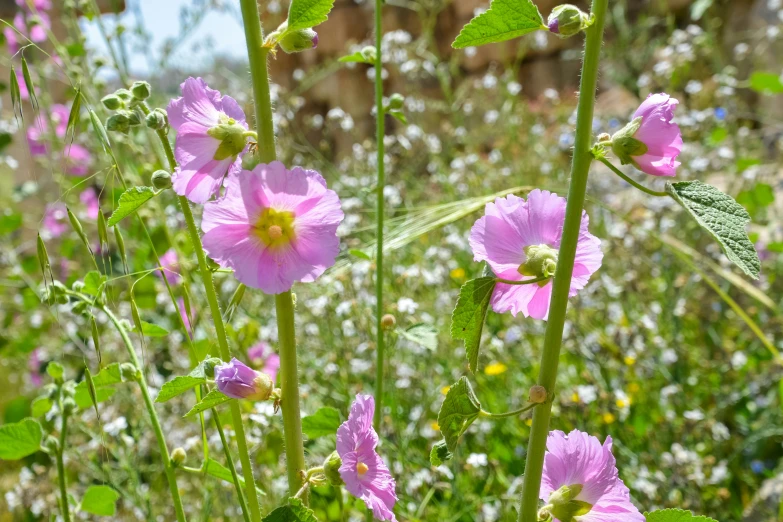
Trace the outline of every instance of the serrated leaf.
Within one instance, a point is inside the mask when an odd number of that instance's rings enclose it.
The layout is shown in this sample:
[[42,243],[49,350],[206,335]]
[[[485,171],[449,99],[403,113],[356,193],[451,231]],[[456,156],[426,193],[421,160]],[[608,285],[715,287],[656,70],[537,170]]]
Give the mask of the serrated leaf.
[[783,93],[783,78],[779,75],[774,73],[758,71],[752,74],[749,81],[750,87],[754,91],[769,95],[779,94]]
[[695,516],[692,512],[679,509],[664,509],[646,513],[645,512],[646,522],[718,522],[713,519],[705,516]]
[[225,395],[218,390],[212,390],[199,402],[189,411],[183,416],[183,419],[207,410],[224,403],[233,400],[232,398]]
[[85,493],[79,506],[81,511],[100,516],[113,516],[116,512],[116,502],[120,497],[119,493],[109,486],[101,485],[93,485],[88,488]]
[[296,498],[288,498],[288,505],[278,507],[261,520],[264,522],[317,522],[314,512],[305,506],[302,501]]
[[494,277],[481,277],[467,282],[461,287],[458,299],[452,315],[451,333],[452,339],[464,339],[467,357],[471,371],[475,373],[477,366],[480,340],[489,304],[496,282]]
[[428,349],[433,351],[437,350],[438,340],[438,330],[434,326],[423,323],[418,323],[404,330],[398,328],[398,334],[407,339]]
[[164,337],[169,335],[169,331],[162,327],[153,323],[145,322],[147,321],[141,321],[141,333],[148,337]]
[[666,191],[692,215],[700,225],[710,233],[719,242],[730,261],[737,265],[750,277],[758,279],[760,268],[760,260],[753,244],[749,239],[744,227],[750,222],[750,216],[747,211],[732,198],[714,187],[698,181],[686,181],[666,184]]
[[[234,480],[230,470],[218,462],[210,458],[206,462],[204,468],[204,472],[214,477],[233,484]],[[237,477],[241,487],[244,488],[245,482],[242,476],[240,475]],[[262,496],[266,495],[264,491],[257,487],[256,488],[257,493]]]
[[[113,363],[104,368],[91,378],[95,391],[95,397],[97,404],[109,399],[117,390],[112,387],[116,384],[122,382],[119,363]],[[89,386],[86,380],[77,384],[75,388],[74,400],[79,408],[86,409],[93,405],[89,390]]]
[[452,45],[456,49],[472,46],[477,46],[509,40],[537,30],[548,30],[536,5],[530,0],[495,0],[490,4],[490,9],[474,18],[464,27]]
[[481,410],[481,406],[471,387],[469,380],[464,375],[461,379],[451,386],[442,405],[438,415],[438,424],[443,435],[449,452],[455,451],[459,439],[462,434],[478,416]]
[[313,415],[309,415],[302,418],[302,430],[311,440],[319,437],[335,434],[341,423],[339,411],[334,408],[328,407],[322,407],[316,411]]
[[156,195],[155,190],[151,187],[143,186],[141,187],[133,187],[123,192],[119,199],[118,206],[109,218],[107,223],[110,227],[116,225],[119,221],[135,212],[146,202]]
[[95,270],[94,270],[87,273],[84,278],[84,286],[81,292],[94,296],[98,296],[107,280],[108,277]]
[[289,10],[288,17],[288,25],[287,32],[297,31],[304,29],[312,28],[326,21],[329,13],[332,9],[334,4],[334,0],[292,0]]
[[170,381],[164,383],[155,401],[160,403],[165,402],[177,396],[190,390],[199,385],[203,384],[207,381],[203,378],[188,376],[178,376]]
[[44,396],[40,396],[35,399],[32,403],[31,408],[31,413],[33,417],[39,417],[44,415],[50,411],[53,406],[53,402],[48,397]]
[[0,426],[0,459],[5,460],[18,460],[39,451],[43,433],[41,426],[37,420],[30,418],[26,418],[19,422],[6,424]]
[[453,458],[453,453],[449,451],[448,446],[445,440],[436,443],[433,447],[430,454],[430,462],[432,466],[439,466],[445,462]]

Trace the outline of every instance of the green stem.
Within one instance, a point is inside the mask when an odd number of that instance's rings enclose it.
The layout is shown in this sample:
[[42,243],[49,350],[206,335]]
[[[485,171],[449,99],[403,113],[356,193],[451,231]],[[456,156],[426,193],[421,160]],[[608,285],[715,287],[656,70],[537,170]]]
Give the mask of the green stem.
[[[282,393],[281,408],[283,419],[289,494],[293,494],[303,486],[302,474],[305,470],[298,376],[293,297],[290,290],[275,296],[279,343],[280,375]],[[269,163],[276,160],[275,141],[268,71],[268,57],[270,49],[263,47],[263,33],[260,22],[257,0],[240,0],[247,46],[254,95],[256,123],[260,158],[262,162]],[[306,505],[309,497],[305,491],[302,500]]]
[[245,496],[242,490],[237,472],[232,458],[229,451],[227,442],[224,431],[220,423],[218,414],[216,409],[212,408],[212,416],[216,429],[218,432],[223,446],[225,450],[227,466],[232,476],[233,482],[234,482],[242,511],[244,522],[250,522],[249,514]]
[[183,505],[180,497],[173,466],[159,419],[144,376],[143,367],[140,363],[132,343],[125,328],[117,318],[106,306],[95,303],[108,317],[119,333],[125,345],[131,362],[138,370],[138,382],[146,408],[147,408],[160,451],[176,514],[177,520],[181,522],[186,521]]
[[[595,23],[585,30],[586,38],[577,112],[577,125],[569,191],[562,237],[554,281],[543,351],[540,366],[538,382],[551,395],[555,388],[558,365],[577,244],[579,238],[589,169],[593,157],[591,151],[592,125],[600,57],[608,0],[593,0],[592,9]],[[536,522],[540,487],[551,413],[552,403],[548,401],[534,411],[528,448],[518,522]]]
[[538,403],[530,403],[516,410],[511,411],[497,414],[488,412],[481,410],[480,416],[487,418],[498,419],[512,417],[517,416],[534,408],[540,404]]
[[71,522],[67,491],[67,477],[66,479],[63,457],[65,447],[69,413],[62,407],[62,401],[60,401],[60,410],[62,413],[62,420],[61,429],[59,437],[59,444],[56,453],[56,459],[58,478],[61,500],[61,511],[63,516],[64,522]]
[[661,192],[652,190],[638,183],[626,175],[610,162],[605,158],[598,158],[598,160],[610,169],[614,173],[625,181],[639,190],[649,195],[657,197],[666,197],[669,195],[665,192]]
[[384,154],[385,114],[383,105],[382,54],[382,10],[383,0],[375,0],[375,37],[376,57],[374,66],[375,74],[376,130],[377,163],[376,204],[376,311],[376,372],[374,426],[376,430],[380,430],[383,411],[385,348],[384,330],[381,323],[383,315],[383,245],[384,223],[384,195],[385,177]]

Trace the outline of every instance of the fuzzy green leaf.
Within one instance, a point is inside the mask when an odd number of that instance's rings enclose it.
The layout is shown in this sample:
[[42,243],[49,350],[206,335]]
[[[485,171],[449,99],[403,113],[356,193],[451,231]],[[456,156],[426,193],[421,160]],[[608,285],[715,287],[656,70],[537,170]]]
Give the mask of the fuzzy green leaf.
[[116,512],[116,502],[120,497],[119,493],[109,486],[99,485],[93,485],[88,488],[85,493],[80,505],[80,510],[84,511],[91,514],[102,516],[113,516]]
[[133,214],[140,207],[146,202],[156,195],[155,190],[151,187],[141,186],[143,187],[132,187],[127,190],[120,196],[119,203],[117,208],[108,219],[108,226],[114,226],[121,220],[129,215]]
[[11,423],[0,426],[0,459],[5,460],[18,460],[39,451],[43,433],[42,427],[37,420],[30,418],[26,418],[19,422],[15,423]]
[[188,412],[182,418],[186,418],[217,406],[234,399],[225,395],[218,390],[212,390]]
[[749,81],[751,89],[762,94],[773,95],[783,93],[783,78],[779,75],[774,73],[757,71],[752,74]]
[[327,407],[322,407],[316,411],[313,415],[309,415],[302,418],[302,430],[310,439],[314,439],[324,436],[335,434],[341,423],[340,414],[335,408]]
[[472,46],[477,46],[509,40],[537,30],[548,30],[536,5],[530,0],[495,0],[490,4],[490,9],[474,18],[464,27],[452,45],[456,49]]
[[102,288],[107,280],[107,276],[100,274],[98,271],[94,270],[87,273],[84,278],[84,286],[81,292],[94,296],[98,296]]
[[480,341],[484,323],[489,304],[496,282],[494,277],[482,277],[467,282],[461,287],[458,299],[452,315],[451,334],[454,339],[461,339],[465,341],[466,355],[472,372],[476,371],[478,359]]
[[750,222],[750,216],[747,211],[732,198],[714,187],[698,181],[686,181],[666,184],[666,191],[692,215],[701,226],[705,229],[719,242],[730,261],[737,265],[750,277],[758,279],[760,268],[760,260],[753,244],[749,239],[744,227]]
[[165,402],[181,394],[186,392],[199,385],[205,383],[205,379],[196,377],[186,376],[178,376],[170,381],[164,383],[155,401],[159,403]]
[[[91,378],[94,387],[95,395],[95,402],[99,403],[109,399],[117,390],[112,387],[116,384],[122,382],[119,363],[114,363],[107,366]],[[74,400],[79,408],[85,409],[93,406],[93,401],[91,397],[87,380],[85,379],[77,384],[75,388]]]
[[709,517],[693,515],[693,513],[689,511],[678,509],[664,509],[646,513],[645,512],[646,522],[718,522]]
[[288,505],[278,507],[261,520],[263,522],[317,522],[314,512],[305,506],[301,500],[292,497],[288,499]]
[[447,448],[450,452],[455,451],[459,439],[462,434],[478,416],[481,410],[481,406],[471,387],[469,380],[463,376],[460,380],[451,386],[442,405],[438,415],[438,424],[446,442]]
[[141,333],[148,337],[164,337],[169,335],[169,331],[162,327],[153,323],[145,322],[147,321],[141,321]]
[[430,454],[430,462],[432,466],[439,466],[445,462],[453,458],[453,453],[449,451],[448,446],[445,440],[436,443],[433,447]]
[[32,402],[31,409],[31,413],[33,417],[39,417],[44,415],[50,411],[53,406],[53,402],[48,397],[44,396],[39,396]]
[[405,338],[426,348],[433,351],[437,350],[438,342],[438,330],[434,326],[423,323],[418,323],[404,330],[402,329],[398,329],[398,334]]
[[332,9],[334,4],[334,0],[292,0],[289,10],[288,19],[288,27],[286,32],[291,32],[299,30],[312,28],[326,21],[329,13]]

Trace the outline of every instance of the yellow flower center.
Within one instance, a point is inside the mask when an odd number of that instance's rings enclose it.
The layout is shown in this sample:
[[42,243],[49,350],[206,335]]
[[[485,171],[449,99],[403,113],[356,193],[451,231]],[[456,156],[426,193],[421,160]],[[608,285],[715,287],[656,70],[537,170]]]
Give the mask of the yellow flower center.
[[295,218],[292,212],[286,211],[280,211],[270,208],[266,208],[261,213],[255,227],[255,233],[269,249],[278,249],[288,245],[292,241],[296,238],[294,227],[294,222]]
[[357,466],[357,471],[359,476],[363,476],[367,473],[369,469],[367,465],[363,462],[359,462]]

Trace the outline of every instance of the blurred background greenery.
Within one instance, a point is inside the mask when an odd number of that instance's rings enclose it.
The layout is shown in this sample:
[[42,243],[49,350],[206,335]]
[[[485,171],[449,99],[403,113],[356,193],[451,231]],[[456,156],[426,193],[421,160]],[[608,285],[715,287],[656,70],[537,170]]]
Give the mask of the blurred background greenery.
[[[703,179],[734,195],[753,217],[750,233],[762,259],[762,277],[752,282],[726,263],[716,244],[667,199],[656,201],[632,189],[600,165],[593,166],[588,193],[592,232],[603,240],[604,266],[571,304],[552,428],[613,436],[620,473],[641,509],[683,507],[725,522],[776,520],[783,487],[782,321],[783,185],[783,5],[781,0],[612,0],[594,128],[596,133],[617,131],[648,93],[666,91],[681,101],[675,117],[686,139],[677,179]],[[482,273],[467,244],[468,229],[497,193],[542,187],[564,195],[572,143],[581,41],[542,33],[503,44],[455,52],[449,45],[461,27],[487,3],[482,0],[388,0],[384,12],[384,92],[405,95],[406,122],[387,121],[388,305],[401,330],[422,322],[438,330],[437,341],[423,346],[393,332],[381,448],[397,480],[401,521],[512,521],[529,429],[526,418],[474,423],[449,465],[430,467],[428,450],[440,437],[436,420],[445,389],[468,371],[461,344],[449,338],[450,314],[461,283]],[[199,76],[252,111],[239,4],[230,0],[64,2],[47,9],[50,29],[37,44],[20,49],[13,31],[6,30],[2,67],[19,69],[24,54],[38,93],[24,102],[24,119],[15,118],[7,82],[3,84],[0,148],[0,424],[27,417],[47,380],[44,370],[49,361],[61,362],[72,379],[99,364],[87,315],[69,305],[46,306],[39,298],[43,283],[36,255],[36,233],[45,238],[55,277],[68,286],[83,278],[93,263],[64,215],[64,203],[80,217],[101,269],[109,278],[108,302],[119,316],[130,321],[131,286],[143,320],[165,329],[163,337],[134,337],[152,387],[188,370],[189,362],[174,307],[153,269],[150,247],[135,219],[121,222],[132,274],[126,276],[114,235],[99,249],[95,205],[109,215],[122,190],[110,157],[102,151],[84,107],[107,117],[99,98],[139,78],[153,84],[153,105],[165,107],[187,75]],[[319,170],[342,198],[346,219],[340,230],[344,254],[317,284],[295,286],[305,414],[330,405],[344,414],[356,392],[371,392],[374,375],[372,259],[375,162],[372,68],[336,61],[370,42],[372,8],[366,1],[338,0],[313,52],[277,56],[271,66],[280,159]],[[89,484],[109,484],[121,493],[117,520],[171,520],[171,510],[148,422],[134,387],[123,385],[95,411],[75,415],[66,458],[70,487],[78,497]],[[491,411],[519,408],[536,376],[545,323],[489,313],[479,373],[471,377],[481,403]],[[163,194],[141,209],[158,252],[176,251],[182,279],[175,284],[202,354],[215,353],[214,335],[184,225],[172,194]],[[0,521],[51,520],[58,515],[54,464],[40,452],[19,462],[0,462]],[[245,404],[264,510],[273,508],[285,494],[281,418],[266,404]],[[247,290],[229,323],[230,346],[239,358],[261,340],[275,345],[277,334],[271,297]],[[178,478],[191,520],[237,520],[238,510],[230,483],[184,471]],[[131,184],[148,185],[151,173],[165,164],[152,136],[141,127],[127,135],[110,134],[117,164]],[[189,467],[200,467],[199,423],[180,419],[194,401],[185,395],[158,407],[170,445],[187,449]],[[360,507],[331,487],[316,488],[312,505],[320,520],[362,520]],[[7,0],[1,4],[2,18],[32,37],[42,17]],[[73,139],[51,130],[69,110],[78,84],[86,100]],[[99,317],[102,364],[125,361],[117,335]],[[316,466],[334,447],[333,435],[306,442],[307,461]],[[261,4],[267,32],[283,20],[286,4],[273,0]],[[215,278],[225,307],[237,286],[230,273]],[[660,191],[664,182],[628,171],[632,177]],[[220,456],[220,440],[210,437],[210,451]],[[556,2],[538,1],[545,17]],[[55,432],[50,412],[40,420]]]

